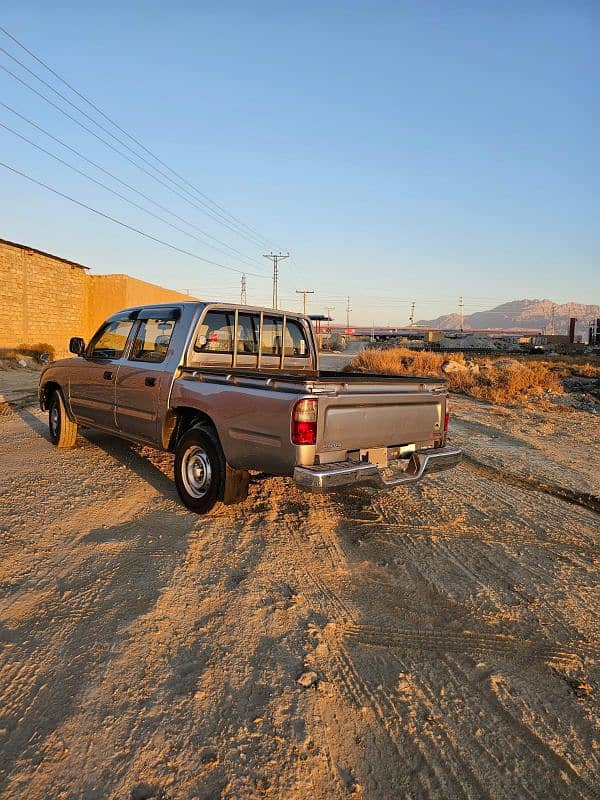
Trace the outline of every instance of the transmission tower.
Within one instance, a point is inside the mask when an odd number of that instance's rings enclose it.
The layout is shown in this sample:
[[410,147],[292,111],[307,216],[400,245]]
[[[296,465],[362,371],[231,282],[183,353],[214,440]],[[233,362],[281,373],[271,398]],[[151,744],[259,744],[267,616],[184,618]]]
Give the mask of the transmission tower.
[[346,332],[349,333],[350,325],[350,311],[352,310],[350,306],[350,298],[348,295],[347,300],[346,311],[347,323]]
[[285,254],[280,253],[276,254],[272,253],[264,254],[265,257],[273,261],[273,292],[272,307],[276,310],[278,307],[278,263],[279,261],[289,257],[289,253]]
[[464,303],[462,295],[459,299],[459,304],[460,326],[460,331],[463,332],[464,324]]
[[314,294],[314,290],[296,290],[297,295],[298,294],[302,294],[303,296],[303,312],[305,316],[307,312],[307,295],[312,294]]
[[414,325],[414,316],[415,306],[415,302],[414,300],[411,304],[411,313],[409,318],[410,326],[413,327]]
[[241,277],[240,305],[247,305],[247,278],[244,273]]

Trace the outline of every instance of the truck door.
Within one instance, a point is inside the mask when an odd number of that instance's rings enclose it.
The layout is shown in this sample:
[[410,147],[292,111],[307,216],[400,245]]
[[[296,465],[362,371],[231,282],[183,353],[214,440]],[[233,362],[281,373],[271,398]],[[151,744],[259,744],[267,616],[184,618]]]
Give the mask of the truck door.
[[86,349],[84,357],[76,360],[71,372],[69,388],[69,397],[71,408],[78,422],[107,430],[115,430],[115,387],[120,360],[125,350],[127,341],[133,328],[133,319],[117,319],[104,324],[95,335]]
[[121,362],[116,383],[116,419],[118,429],[124,433],[151,443],[157,443],[159,438],[158,416],[162,400],[166,401],[173,370],[167,365],[172,335],[180,309],[150,309],[140,312],[128,358]]

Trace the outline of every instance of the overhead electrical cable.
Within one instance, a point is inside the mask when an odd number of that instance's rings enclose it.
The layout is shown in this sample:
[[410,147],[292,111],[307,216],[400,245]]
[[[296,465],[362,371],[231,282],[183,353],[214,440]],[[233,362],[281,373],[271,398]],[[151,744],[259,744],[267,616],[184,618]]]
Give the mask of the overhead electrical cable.
[[[120,138],[116,136],[107,128],[81,109],[67,97],[10,53],[4,48],[0,46],[0,52],[2,52],[55,94],[79,113],[128,150],[134,157],[139,159],[149,167],[157,172],[181,191],[190,194],[189,190],[184,187],[178,185],[170,176],[159,169],[146,159],[138,154],[134,149]],[[223,225],[221,214],[215,216],[215,212],[209,208],[204,211]],[[206,207],[206,203],[199,199],[202,206]],[[257,246],[261,244],[261,241],[256,241]]]
[[174,224],[140,204],[132,200],[123,194],[76,167],[40,145],[34,142],[27,137],[0,121],[0,126],[33,147],[47,155],[97,185],[113,194],[131,205],[165,224],[173,229],[190,237],[203,244],[208,244],[208,246],[228,256],[227,251],[221,248],[206,242],[196,235]]
[[[202,229],[190,221],[182,217],[156,201],[146,194],[120,178],[70,145],[48,131],[0,100],[0,105],[48,137],[73,153],[78,157],[100,171],[165,212],[196,230],[204,236],[216,242],[234,253],[249,263],[253,262],[255,266],[263,266],[258,260],[247,255]],[[2,126],[14,133],[7,125]],[[21,134],[15,134],[23,138]],[[34,145],[40,149],[38,145]]]
[[[3,27],[0,25],[0,31],[40,64],[58,80],[92,108],[112,125],[122,133],[190,189],[203,201],[213,206],[215,210],[207,209],[221,216],[226,215],[235,225],[243,228],[263,245],[269,243],[268,239],[238,218],[221,205],[202,192],[189,181],[174,170],[117,123],[95,104],[57,73],[46,63]],[[152,168],[174,183],[173,179],[138,153],[125,142],[91,116],[5,49],[0,46],[0,50],[57,95],[134,154]]]
[[211,265],[240,274],[245,274],[269,280],[272,278],[263,274],[254,273],[217,262],[175,245],[124,222],[81,201],[76,199],[12,166],[0,161],[0,166],[21,177],[95,214],[143,237],[169,248],[174,251]]
[[0,63],[0,68],[20,83],[33,92],[51,106],[126,160],[163,186],[197,209],[206,214],[221,224],[230,229],[233,233],[246,239],[256,246],[259,244],[248,236],[235,229],[225,221],[219,219],[204,209],[186,195],[181,193],[178,189],[170,185],[157,176],[116,147],[94,131],[84,123],[74,117],[22,78],[14,73],[4,65]]

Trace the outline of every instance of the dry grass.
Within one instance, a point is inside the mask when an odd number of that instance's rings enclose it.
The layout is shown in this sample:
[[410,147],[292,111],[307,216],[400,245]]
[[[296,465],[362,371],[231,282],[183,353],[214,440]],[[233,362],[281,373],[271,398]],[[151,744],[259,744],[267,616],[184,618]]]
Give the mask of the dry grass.
[[[393,348],[382,350],[366,348],[354,357],[348,366],[351,371],[387,374],[438,376],[445,378],[451,391],[469,395],[496,404],[518,405],[526,402],[529,398],[540,397],[549,392],[562,393],[559,367],[542,362],[524,362],[509,358],[493,360],[480,357],[466,361],[463,353],[449,354],[413,351],[406,348]],[[445,374],[441,366],[449,361],[457,362],[465,368]]]
[[9,368],[17,366],[18,362],[25,357],[33,358],[37,363],[42,353],[47,353],[51,362],[55,357],[55,348],[47,343],[42,342],[32,345],[21,345],[16,348],[0,348],[0,360],[4,366]]

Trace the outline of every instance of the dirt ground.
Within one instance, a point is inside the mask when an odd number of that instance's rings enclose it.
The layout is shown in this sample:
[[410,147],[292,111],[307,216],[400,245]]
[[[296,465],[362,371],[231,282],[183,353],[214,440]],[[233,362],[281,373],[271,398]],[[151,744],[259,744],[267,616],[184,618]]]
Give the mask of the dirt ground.
[[429,478],[416,487],[378,496],[362,491],[343,497],[311,497],[298,491],[289,480],[275,479],[254,484],[247,502],[204,519],[188,514],[178,501],[171,481],[172,457],[91,432],[81,436],[75,450],[57,451],[46,438],[46,416],[30,406],[0,416],[0,797],[9,800],[277,798],[283,800],[458,798],[594,798],[599,789],[599,590],[597,554],[600,483],[600,418],[584,412],[506,411],[463,399],[454,401],[453,437],[469,456],[456,470]]

